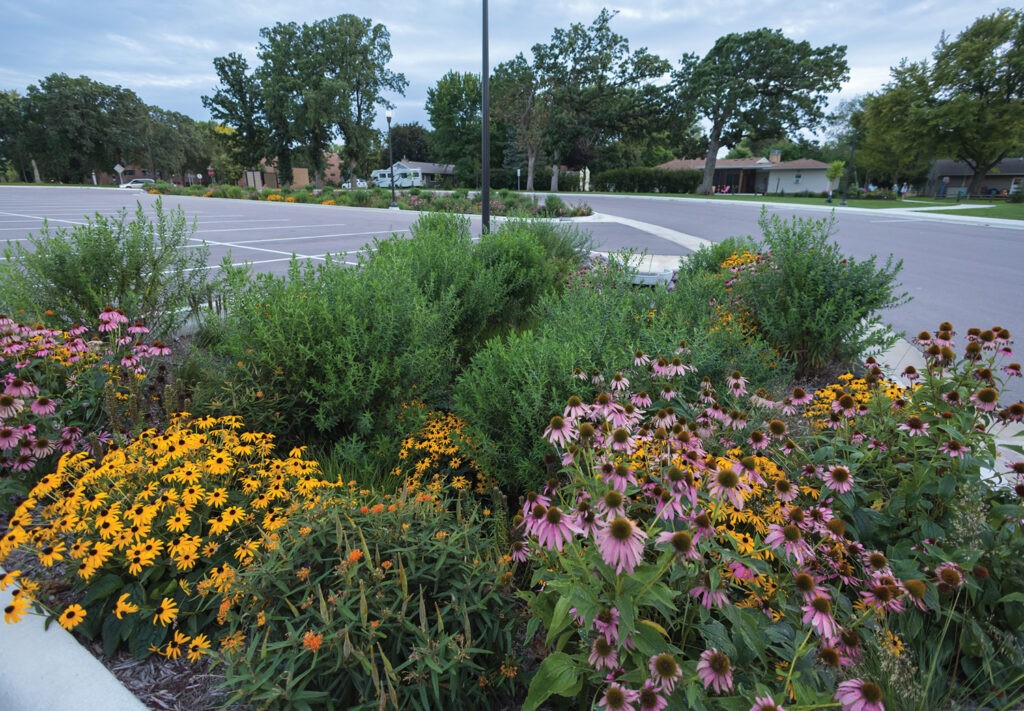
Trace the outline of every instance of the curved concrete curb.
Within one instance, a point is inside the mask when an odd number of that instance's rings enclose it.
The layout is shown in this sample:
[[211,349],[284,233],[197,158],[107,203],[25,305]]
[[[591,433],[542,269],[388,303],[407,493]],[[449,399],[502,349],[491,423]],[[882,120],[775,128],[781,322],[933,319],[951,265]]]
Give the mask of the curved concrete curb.
[[[0,709],[7,711],[144,711],[147,707],[132,694],[68,632],[55,623],[44,629],[44,619],[30,614],[16,624],[0,624]],[[11,587],[0,593],[0,607],[6,607],[11,602]]]

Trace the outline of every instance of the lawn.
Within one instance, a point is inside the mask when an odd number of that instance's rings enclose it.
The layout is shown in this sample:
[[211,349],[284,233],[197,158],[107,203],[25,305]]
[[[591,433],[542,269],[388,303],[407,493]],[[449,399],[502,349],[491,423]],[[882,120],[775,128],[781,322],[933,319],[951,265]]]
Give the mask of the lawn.
[[970,203],[976,207],[934,211],[943,214],[950,214],[991,218],[1020,220],[1024,220],[1024,203],[1010,203],[1003,201],[978,201],[974,203]]

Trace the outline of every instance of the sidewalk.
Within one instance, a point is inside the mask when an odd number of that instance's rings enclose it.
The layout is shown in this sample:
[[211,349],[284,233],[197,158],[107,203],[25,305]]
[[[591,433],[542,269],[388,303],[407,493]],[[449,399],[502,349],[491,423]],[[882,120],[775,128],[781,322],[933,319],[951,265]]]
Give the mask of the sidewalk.
[[[54,622],[45,630],[43,618],[29,613],[20,622],[12,624],[0,623],[0,706],[1,711],[145,711],[146,707],[68,632]],[[12,587],[0,593],[0,606],[5,607],[10,604]]]

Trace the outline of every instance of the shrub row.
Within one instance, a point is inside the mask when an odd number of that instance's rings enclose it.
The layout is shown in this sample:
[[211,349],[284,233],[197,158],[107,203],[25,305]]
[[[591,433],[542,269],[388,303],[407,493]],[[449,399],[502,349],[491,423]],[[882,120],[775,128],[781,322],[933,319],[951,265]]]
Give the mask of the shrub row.
[[592,179],[593,188],[598,191],[623,192],[674,193],[672,194],[693,193],[702,181],[702,172],[694,170],[668,170],[660,168],[635,167],[610,170],[595,174]]

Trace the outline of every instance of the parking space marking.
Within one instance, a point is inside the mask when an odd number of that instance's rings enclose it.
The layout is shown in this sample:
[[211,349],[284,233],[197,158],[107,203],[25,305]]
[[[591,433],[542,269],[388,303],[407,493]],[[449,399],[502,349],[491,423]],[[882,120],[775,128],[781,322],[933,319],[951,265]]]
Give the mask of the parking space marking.
[[30,215],[8,212],[0,212],[0,215],[4,215],[16,217],[26,218],[34,220],[56,222],[64,222],[69,224],[80,225],[87,224],[80,221],[63,220],[55,218],[35,215]]
[[[286,241],[306,241],[320,239],[342,237],[355,237],[360,236],[401,234],[408,233],[408,229],[400,230],[388,230],[366,231],[339,233],[332,233],[321,235],[291,236],[253,240],[242,240],[231,243],[240,246]],[[201,239],[198,236],[191,239]]]

